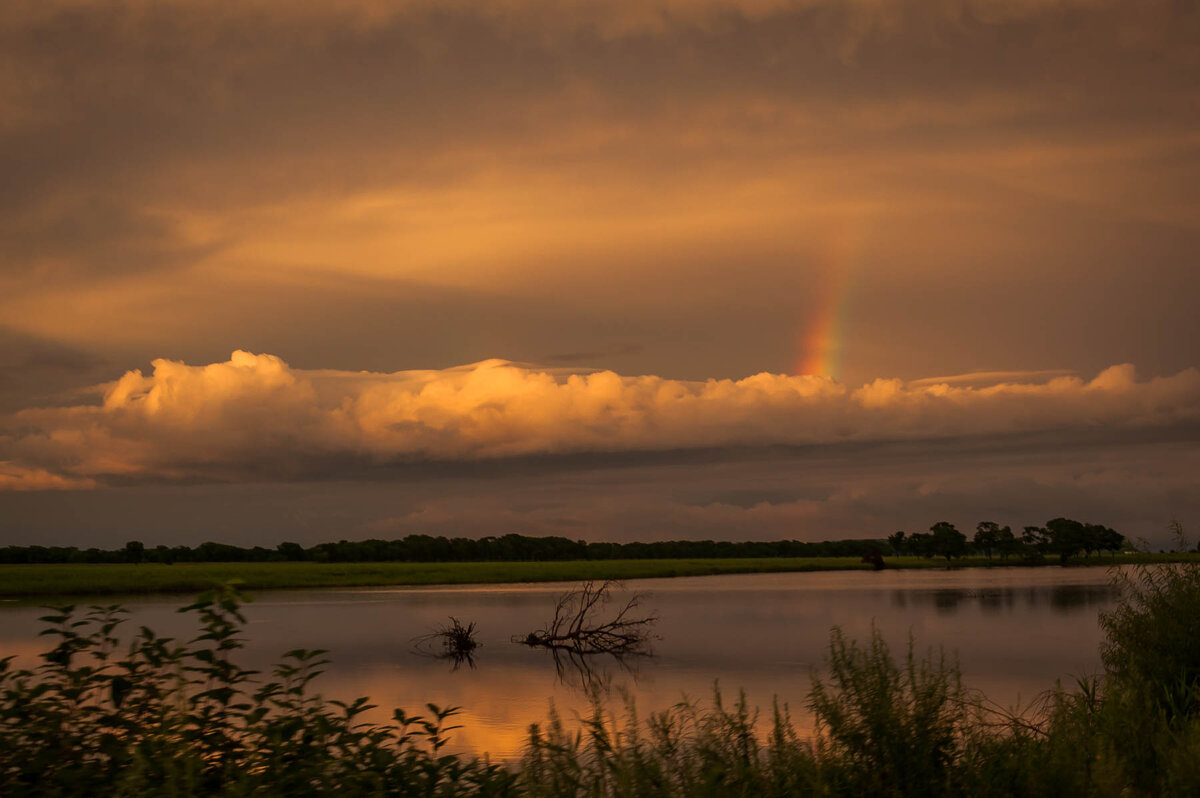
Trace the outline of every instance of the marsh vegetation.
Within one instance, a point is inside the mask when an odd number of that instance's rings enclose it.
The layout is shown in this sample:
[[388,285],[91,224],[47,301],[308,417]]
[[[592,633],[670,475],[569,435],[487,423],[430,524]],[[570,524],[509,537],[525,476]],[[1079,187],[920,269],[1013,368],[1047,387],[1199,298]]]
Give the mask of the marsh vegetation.
[[474,654],[481,644],[478,639],[475,621],[463,622],[454,616],[450,616],[447,623],[441,625],[436,629],[418,637],[413,640],[415,650],[419,653],[450,662],[456,668],[464,664],[474,668]]
[[572,722],[554,716],[530,728],[522,757],[509,763],[445,752],[458,710],[427,705],[418,716],[398,709],[387,723],[364,722],[368,699],[340,702],[321,699],[312,684],[327,659],[323,650],[291,650],[268,677],[238,665],[244,619],[237,594],[225,587],[184,608],[199,619],[199,633],[187,643],[166,639],[143,627],[128,644],[120,644],[121,608],[59,608],[42,618],[54,643],[35,669],[16,669],[8,659],[0,670],[0,788],[4,795],[247,794],[254,792],[389,795],[973,795],[977,796],[1182,795],[1200,791],[1200,651],[1193,621],[1200,612],[1200,568],[1190,564],[1144,568],[1119,580],[1120,600],[1104,617],[1103,675],[1049,691],[1037,703],[1017,710],[999,707],[963,686],[956,664],[938,651],[923,651],[915,644],[895,655],[877,631],[861,643],[833,630],[825,675],[814,679],[807,701],[817,720],[815,735],[801,734],[784,705],[772,706],[766,732],[748,701],[715,694],[708,702],[687,702],[648,714],[596,700],[590,713]]

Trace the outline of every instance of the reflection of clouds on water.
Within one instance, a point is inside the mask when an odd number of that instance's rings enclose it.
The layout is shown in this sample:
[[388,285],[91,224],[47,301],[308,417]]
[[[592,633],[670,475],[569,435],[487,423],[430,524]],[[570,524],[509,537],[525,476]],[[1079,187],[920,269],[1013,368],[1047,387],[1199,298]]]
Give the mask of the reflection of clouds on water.
[[892,604],[900,609],[931,607],[939,614],[953,614],[967,605],[978,605],[982,612],[990,615],[1013,610],[1018,603],[1029,609],[1047,608],[1057,612],[1098,609],[1112,602],[1116,594],[1112,586],[1106,585],[1068,585],[1025,587],[993,587],[976,589],[950,588],[927,590],[896,589],[892,593]]

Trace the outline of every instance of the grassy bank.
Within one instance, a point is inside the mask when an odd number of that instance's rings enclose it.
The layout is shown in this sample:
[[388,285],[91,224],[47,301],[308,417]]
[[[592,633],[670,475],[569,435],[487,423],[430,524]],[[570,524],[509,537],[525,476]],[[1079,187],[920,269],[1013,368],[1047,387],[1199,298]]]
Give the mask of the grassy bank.
[[[246,563],[109,564],[99,565],[75,564],[0,565],[0,599],[35,600],[59,596],[134,595],[156,593],[197,593],[223,581],[238,580],[245,591],[293,588],[448,585],[478,583],[509,583],[692,576],[718,574],[850,570],[870,570],[856,558],[742,558],[730,559],[601,560],[546,562],[387,563],[318,563],[302,562]],[[1200,555],[1159,555],[1137,554],[1074,560],[1074,565],[1098,565],[1196,560]],[[947,568],[945,560],[913,557],[886,558],[889,568]],[[964,558],[953,562],[952,567],[998,567],[1015,564],[983,558]]]
[[120,565],[0,565],[0,597],[15,598],[50,596],[163,593],[197,593],[223,581],[238,579],[245,591],[291,588],[378,586],[407,586],[626,579],[783,571],[836,570],[870,568],[855,558],[765,558],[761,559],[700,559],[522,562],[408,563],[199,563]]

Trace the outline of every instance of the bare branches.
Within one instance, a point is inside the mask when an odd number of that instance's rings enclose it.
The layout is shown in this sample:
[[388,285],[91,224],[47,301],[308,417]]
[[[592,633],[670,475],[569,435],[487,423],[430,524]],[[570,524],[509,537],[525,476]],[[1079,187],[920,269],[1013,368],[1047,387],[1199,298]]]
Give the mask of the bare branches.
[[560,596],[556,603],[553,617],[545,627],[512,640],[528,646],[547,649],[553,657],[559,681],[569,684],[576,684],[584,689],[594,689],[603,685],[608,679],[606,668],[593,662],[594,655],[604,655],[625,670],[632,671],[631,662],[639,658],[651,656],[650,643],[654,638],[651,628],[658,618],[653,612],[644,615],[641,611],[645,594],[634,594],[613,614],[606,619],[605,609],[612,601],[612,591],[620,587],[620,583],[611,580],[600,583],[589,582]]
[[611,591],[621,586],[618,582],[607,580],[598,584],[589,580],[581,588],[564,593],[557,601],[553,619],[543,628],[515,640],[529,646],[567,652],[575,655],[604,654],[646,654],[653,636],[650,629],[657,620],[656,614],[642,615],[638,612],[642,605],[644,594],[634,594],[608,621],[601,618],[603,608],[612,601]]

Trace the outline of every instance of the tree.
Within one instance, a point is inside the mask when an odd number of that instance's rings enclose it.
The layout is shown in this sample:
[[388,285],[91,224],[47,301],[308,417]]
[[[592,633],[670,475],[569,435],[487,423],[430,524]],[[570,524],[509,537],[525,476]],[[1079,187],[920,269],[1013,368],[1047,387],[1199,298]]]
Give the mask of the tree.
[[906,552],[907,546],[907,542],[904,531],[898,531],[887,537],[887,541],[895,555],[900,555]]
[[126,543],[123,550],[126,561],[137,565],[143,561],[145,554],[145,545],[140,541],[133,540]]
[[1087,542],[1087,535],[1085,525],[1075,520],[1060,517],[1048,521],[1045,526],[1049,539],[1049,550],[1059,556],[1061,564],[1066,564],[1070,558],[1086,548]]
[[285,560],[292,561],[300,561],[305,559],[305,553],[303,547],[296,543],[292,542],[284,542],[277,545],[276,550]]
[[1098,550],[1103,551],[1109,551],[1115,558],[1115,553],[1121,550],[1126,543],[1126,539],[1123,535],[1108,527],[1104,526],[1100,526],[1097,533],[1098,539]]
[[936,553],[934,549],[934,537],[929,533],[913,533],[908,536],[906,546],[909,554],[926,558],[932,557]]
[[1048,531],[1044,527],[1030,526],[1024,527],[1021,541],[1023,546],[1026,550],[1039,555],[1044,555],[1048,548],[1050,539]]
[[1000,527],[997,523],[989,521],[978,522],[976,532],[973,539],[974,546],[979,550],[985,553],[989,560],[991,559],[993,550],[998,547]]
[[948,564],[952,557],[961,557],[967,552],[967,537],[959,531],[950,522],[940,521],[930,527],[932,553],[946,558]]
[[1021,548],[1021,541],[1015,536],[1010,527],[1006,525],[998,530],[996,549],[1006,561],[1010,555],[1018,554]]

